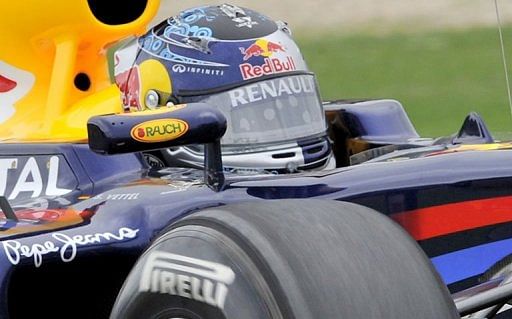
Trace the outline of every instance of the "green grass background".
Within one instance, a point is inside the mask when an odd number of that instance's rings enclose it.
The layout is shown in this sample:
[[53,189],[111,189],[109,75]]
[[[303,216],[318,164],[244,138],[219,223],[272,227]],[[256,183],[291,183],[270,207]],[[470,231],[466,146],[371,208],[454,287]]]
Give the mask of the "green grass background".
[[[337,36],[335,32],[315,35],[294,34],[311,69],[317,74],[323,99],[356,98],[394,98],[401,102],[420,135],[427,137],[432,137],[454,133],[459,129],[465,116],[471,111],[476,111],[483,117],[495,137],[508,136],[507,132],[512,132],[512,119],[508,101],[497,28],[476,28],[472,29],[444,31],[432,31],[420,33],[396,32],[385,35],[360,34]],[[508,27],[503,30],[508,61],[512,62],[512,28]],[[510,51],[506,45],[510,43]]]

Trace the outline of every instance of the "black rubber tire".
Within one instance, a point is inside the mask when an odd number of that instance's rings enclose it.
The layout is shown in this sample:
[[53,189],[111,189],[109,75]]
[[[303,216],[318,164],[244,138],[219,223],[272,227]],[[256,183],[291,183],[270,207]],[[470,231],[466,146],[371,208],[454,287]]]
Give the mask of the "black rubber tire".
[[[110,318],[158,318],[225,318],[229,319],[270,318],[366,318],[392,318],[439,319],[460,318],[446,287],[421,249],[400,227],[383,215],[365,207],[349,203],[307,199],[252,202],[207,209],[191,215],[174,225],[153,243],[137,263],[121,291]],[[208,280],[218,287],[224,285],[226,296],[224,306],[200,301],[207,294],[214,296],[212,289],[200,290]],[[211,277],[201,277],[199,273],[208,269],[204,262],[211,262],[224,277],[215,282]],[[234,280],[229,282],[227,269],[231,269]],[[180,273],[180,287],[176,282]]]

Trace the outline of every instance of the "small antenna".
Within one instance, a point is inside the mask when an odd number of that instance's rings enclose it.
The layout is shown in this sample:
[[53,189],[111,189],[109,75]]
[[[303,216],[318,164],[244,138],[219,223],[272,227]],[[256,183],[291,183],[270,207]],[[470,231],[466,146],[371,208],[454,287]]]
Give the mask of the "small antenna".
[[498,0],[494,0],[496,12],[498,27],[500,41],[502,57],[505,74],[506,84],[507,88],[509,105],[511,116],[512,118],[512,97],[511,93],[509,77],[508,70],[508,66],[505,53],[505,49],[502,31],[502,27],[499,8],[498,5]]

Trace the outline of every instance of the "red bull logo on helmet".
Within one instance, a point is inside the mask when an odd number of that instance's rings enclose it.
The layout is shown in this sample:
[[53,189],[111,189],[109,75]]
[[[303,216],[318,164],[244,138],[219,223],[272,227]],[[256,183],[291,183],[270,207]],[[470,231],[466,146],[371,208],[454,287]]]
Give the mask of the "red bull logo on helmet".
[[285,48],[281,44],[272,42],[264,39],[259,39],[256,41],[247,48],[240,48],[240,50],[244,56],[242,60],[246,61],[253,57],[260,56],[267,57],[271,57],[274,53],[279,52],[286,52]]
[[247,80],[273,74],[288,72],[296,70],[296,66],[294,61],[292,57],[288,56],[285,61],[283,61],[277,58],[264,58],[264,65],[253,65],[249,63],[245,63],[240,65],[240,69],[243,79]]
[[267,39],[259,39],[246,48],[240,48],[240,50],[243,55],[243,61],[247,61],[254,57],[264,57],[264,63],[261,65],[254,65],[248,62],[244,63],[239,66],[243,79],[246,80],[273,74],[293,71],[297,69],[295,62],[292,56],[288,55],[286,49],[282,44],[266,40]]

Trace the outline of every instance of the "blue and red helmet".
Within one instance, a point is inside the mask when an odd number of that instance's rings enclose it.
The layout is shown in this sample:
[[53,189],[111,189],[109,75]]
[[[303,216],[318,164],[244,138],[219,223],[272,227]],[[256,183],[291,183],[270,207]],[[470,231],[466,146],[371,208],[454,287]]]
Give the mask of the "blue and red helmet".
[[[170,104],[181,104],[193,102],[204,102],[220,109],[228,120],[228,129],[222,140],[224,165],[235,170],[293,171],[304,168],[320,168],[334,166],[326,131],[325,117],[314,74],[309,71],[301,53],[285,23],[274,21],[266,16],[252,10],[227,4],[216,6],[206,6],[186,10],[160,23],[139,38],[135,39],[115,53],[115,71],[116,81],[122,93],[125,110],[132,111],[164,107]],[[203,164],[202,151],[193,147],[181,147],[163,152],[170,161],[182,165],[198,167]]]

